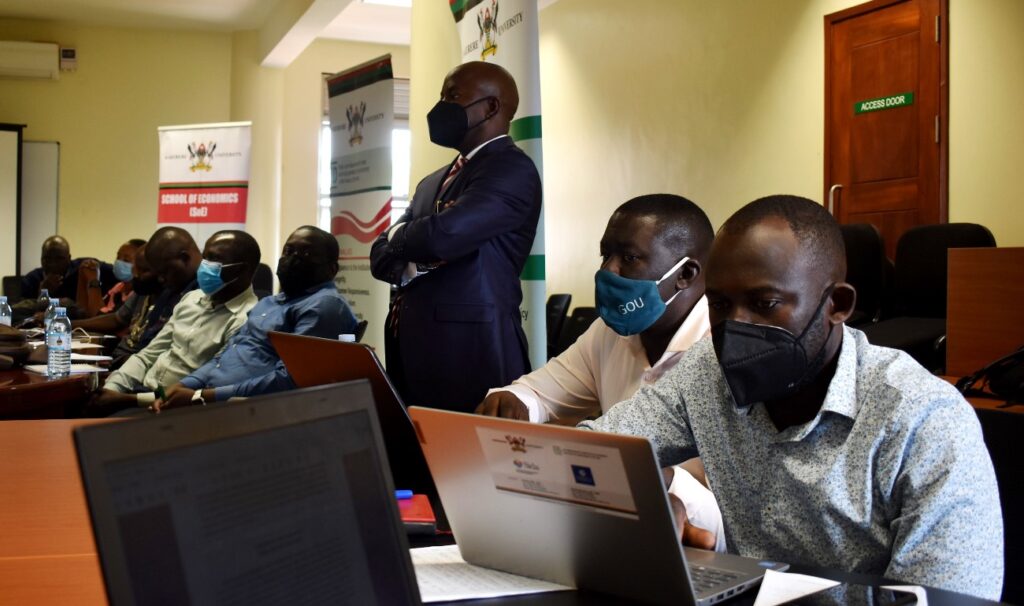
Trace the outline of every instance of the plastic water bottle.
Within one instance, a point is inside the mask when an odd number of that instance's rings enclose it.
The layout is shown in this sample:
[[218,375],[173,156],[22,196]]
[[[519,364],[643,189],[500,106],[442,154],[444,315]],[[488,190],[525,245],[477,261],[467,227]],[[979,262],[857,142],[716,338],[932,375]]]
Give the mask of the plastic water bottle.
[[42,288],[40,292],[39,296],[37,300],[37,307],[38,311],[43,311],[47,309],[49,305],[50,299],[48,289]]
[[8,303],[8,300],[6,296],[0,296],[0,325],[8,326],[12,326],[12,309]]
[[44,332],[49,333],[50,325],[56,314],[56,310],[59,305],[59,299],[54,298],[50,298],[44,317]]
[[50,378],[62,378],[70,375],[71,361],[72,328],[64,307],[55,307],[55,316],[47,332],[46,339],[48,351],[47,373]]

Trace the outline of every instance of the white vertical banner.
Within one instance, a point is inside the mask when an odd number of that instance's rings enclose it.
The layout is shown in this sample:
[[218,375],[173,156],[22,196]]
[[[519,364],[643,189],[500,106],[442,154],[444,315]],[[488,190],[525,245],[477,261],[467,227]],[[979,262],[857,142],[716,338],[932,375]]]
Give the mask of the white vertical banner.
[[160,150],[158,211],[157,222],[159,226],[174,225],[189,230],[201,250],[211,234],[224,229],[244,230],[246,225],[248,189],[251,161],[251,122],[229,123],[158,127]]
[[[498,64],[510,72],[517,84],[520,100],[518,111],[510,126],[510,135],[519,147],[532,159],[543,178],[539,60],[539,36],[537,0],[449,0],[460,38],[463,62],[482,61]],[[531,366],[536,370],[547,362],[546,304],[544,214],[542,210],[534,243],[521,276],[523,292],[522,316],[529,345]]]
[[375,238],[390,226],[392,203],[392,136],[394,117],[394,84],[390,54],[334,75],[327,80],[331,141],[331,232],[338,240],[340,251],[337,284],[358,319],[368,321],[364,342],[382,352],[384,347],[384,325],[389,306],[390,285],[373,278],[370,271],[370,249]]

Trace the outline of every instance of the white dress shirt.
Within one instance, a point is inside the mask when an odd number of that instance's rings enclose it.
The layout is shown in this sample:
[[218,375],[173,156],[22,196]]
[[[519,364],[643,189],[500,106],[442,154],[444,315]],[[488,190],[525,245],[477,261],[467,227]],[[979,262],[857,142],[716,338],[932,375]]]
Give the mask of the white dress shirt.
[[574,344],[544,366],[514,381],[510,386],[490,390],[489,394],[501,390],[513,392],[530,410],[530,421],[536,423],[555,422],[561,424],[574,424],[588,417],[600,416],[616,403],[629,399],[643,385],[652,384],[677,363],[681,355],[709,332],[708,306],[704,296],[695,305],[674,335],[664,353],[655,365],[650,365],[639,335],[624,337],[614,332],[599,317]]
[[[642,386],[653,384],[679,361],[685,351],[709,333],[708,304],[703,296],[694,306],[678,329],[658,362],[651,367],[639,335],[623,337],[611,330],[600,318],[568,349],[539,369],[514,381],[510,386],[490,390],[488,394],[498,391],[510,391],[528,407],[531,422],[576,423],[586,418],[600,416],[617,403],[631,398]],[[716,551],[726,551],[721,515],[714,495],[683,468],[676,465],[670,491],[684,503],[690,523],[716,534]]]

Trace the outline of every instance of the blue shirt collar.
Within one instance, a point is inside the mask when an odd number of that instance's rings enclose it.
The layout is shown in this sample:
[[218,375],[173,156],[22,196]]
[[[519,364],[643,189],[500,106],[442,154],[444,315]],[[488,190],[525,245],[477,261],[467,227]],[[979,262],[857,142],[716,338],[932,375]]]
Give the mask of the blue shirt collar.
[[336,290],[336,287],[333,280],[329,280],[307,289],[300,294],[289,297],[285,292],[281,292],[274,296],[274,298],[277,302],[282,303],[299,298],[307,296],[314,293],[328,288]]

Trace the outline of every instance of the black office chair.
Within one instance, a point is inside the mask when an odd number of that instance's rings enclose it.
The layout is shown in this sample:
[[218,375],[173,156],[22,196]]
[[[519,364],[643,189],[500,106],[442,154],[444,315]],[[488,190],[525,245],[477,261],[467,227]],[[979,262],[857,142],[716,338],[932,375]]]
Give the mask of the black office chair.
[[1024,510],[1024,465],[1020,464],[1018,444],[1024,433],[1024,414],[992,409],[975,409],[979,419],[985,440],[994,468],[999,491],[1004,527],[1004,560],[1005,564],[1002,600],[1008,603],[1024,603],[1024,519],[1021,515]]
[[2,280],[3,295],[8,296],[8,303],[12,305],[22,300],[21,291],[22,276],[5,276]]
[[554,357],[557,343],[566,319],[570,303],[572,298],[571,294],[553,294],[549,296],[546,306],[546,318],[548,358]]
[[599,317],[595,307],[577,307],[573,311],[565,323],[558,342],[554,355],[559,355],[575,342],[590,326]]
[[365,334],[368,324],[368,320],[363,320],[358,322],[355,332],[355,338],[356,342],[361,342]]
[[855,287],[857,295],[855,311],[846,324],[857,327],[878,321],[880,317],[885,279],[885,265],[886,261],[884,245],[879,230],[872,224],[851,224],[840,226],[846,250],[847,268],[846,281]]
[[945,348],[948,248],[994,247],[996,243],[993,234],[984,226],[966,223],[916,226],[910,229],[899,239],[896,251],[892,317],[862,328],[872,344],[900,349],[908,353],[929,370],[941,371],[944,366]]
[[274,273],[267,264],[260,263],[254,275],[252,284],[255,294],[261,299],[273,294],[273,281]]

